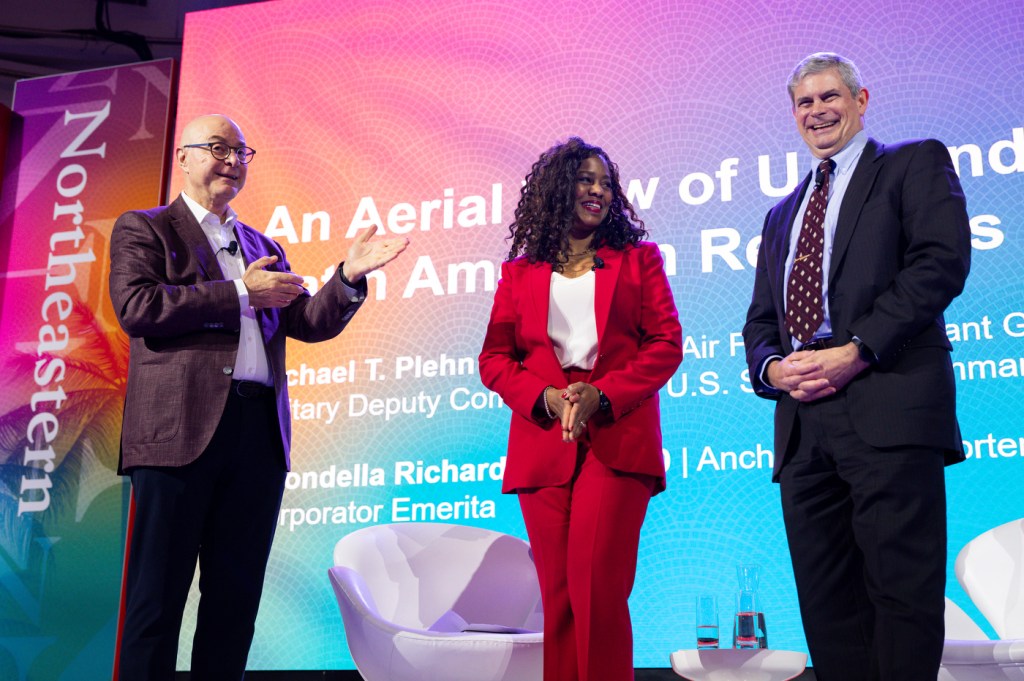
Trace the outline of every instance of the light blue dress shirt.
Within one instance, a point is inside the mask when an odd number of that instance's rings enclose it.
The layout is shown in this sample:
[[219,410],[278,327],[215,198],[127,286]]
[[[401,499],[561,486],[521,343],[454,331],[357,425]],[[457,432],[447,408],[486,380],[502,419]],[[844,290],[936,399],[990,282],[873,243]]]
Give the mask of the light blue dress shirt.
[[[824,237],[822,297],[824,305],[824,317],[821,325],[815,333],[814,338],[832,336],[832,331],[828,298],[828,279],[835,231],[842,201],[855,169],[867,142],[867,135],[862,129],[848,143],[844,148],[830,159],[836,163],[834,172],[830,181],[829,194],[824,223]],[[811,194],[812,186],[805,193],[791,230],[789,249],[785,268],[786,276],[784,280],[784,300],[792,267],[796,254],[798,240]],[[823,159],[813,158],[811,166],[813,183],[813,174]],[[799,350],[802,344],[798,339],[791,338],[794,349]]]

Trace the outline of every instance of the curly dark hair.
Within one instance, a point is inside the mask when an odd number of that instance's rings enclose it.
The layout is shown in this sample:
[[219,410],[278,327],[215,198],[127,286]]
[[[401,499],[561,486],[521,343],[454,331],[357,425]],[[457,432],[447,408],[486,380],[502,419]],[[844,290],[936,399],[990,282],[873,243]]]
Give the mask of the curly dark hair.
[[527,175],[507,238],[512,242],[507,258],[510,261],[523,254],[531,263],[548,262],[558,272],[567,261],[564,255],[569,249],[569,233],[574,224],[575,210],[575,189],[578,169],[585,160],[594,156],[602,158],[609,168],[613,196],[607,217],[596,230],[592,244],[594,248],[608,246],[620,250],[631,244],[635,244],[647,235],[647,230],[621,188],[618,168],[601,148],[588,144],[578,137],[570,137],[566,142],[557,144],[543,153]]

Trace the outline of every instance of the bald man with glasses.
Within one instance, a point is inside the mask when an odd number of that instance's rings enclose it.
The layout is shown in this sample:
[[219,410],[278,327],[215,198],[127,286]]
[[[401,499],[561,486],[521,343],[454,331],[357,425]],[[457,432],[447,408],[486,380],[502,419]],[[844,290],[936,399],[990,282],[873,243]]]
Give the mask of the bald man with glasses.
[[337,336],[366,299],[365,275],[395,258],[409,243],[404,237],[370,241],[373,229],[356,238],[334,276],[312,297],[290,268],[280,246],[240,220],[229,204],[244,186],[254,152],[233,120],[221,115],[205,115],[184,127],[175,157],[186,183],[181,195],[169,206],[125,213],[116,221],[111,238],[110,295],[118,320],[130,338],[130,356],[121,440],[120,470],[131,477],[136,512],[128,552],[125,616],[119,662],[120,681],[169,681],[174,679],[179,633],[188,592],[198,561],[201,593],[191,661],[192,681],[243,679],[290,457],[290,414],[285,369],[286,336],[313,343]]

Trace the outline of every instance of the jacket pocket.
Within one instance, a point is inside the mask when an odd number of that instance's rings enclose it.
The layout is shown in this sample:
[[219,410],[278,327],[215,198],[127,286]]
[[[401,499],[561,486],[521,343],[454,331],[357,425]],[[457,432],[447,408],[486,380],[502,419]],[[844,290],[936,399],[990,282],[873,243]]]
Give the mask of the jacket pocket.
[[142,364],[136,367],[128,386],[124,414],[123,435],[126,443],[137,444],[165,442],[175,437],[179,431],[183,406],[183,394],[185,367],[180,364]]

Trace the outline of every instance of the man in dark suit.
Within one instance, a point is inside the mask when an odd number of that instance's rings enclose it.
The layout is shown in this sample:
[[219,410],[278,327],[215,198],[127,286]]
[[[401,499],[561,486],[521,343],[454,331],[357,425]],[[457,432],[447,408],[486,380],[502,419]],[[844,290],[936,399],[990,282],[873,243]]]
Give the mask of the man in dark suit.
[[942,651],[946,548],[944,465],[964,459],[955,409],[955,388],[943,311],[964,287],[970,260],[970,232],[964,197],[946,147],[933,139],[888,145],[867,137],[862,127],[869,96],[853,63],[838,55],[820,52],[804,59],[790,76],[789,89],[798,130],[814,157],[813,170],[797,189],[768,212],[764,225],[752,298],[743,332],[752,386],[759,396],[776,400],[774,480],[780,482],[783,510],[805,632],[817,678],[821,681],[935,681]]
[[185,176],[185,190],[170,206],[121,215],[111,236],[110,294],[117,317],[130,338],[130,361],[121,440],[121,469],[131,476],[135,509],[126,576],[126,609],[119,663],[121,681],[173,679],[183,610],[198,558],[201,592],[191,664],[192,678],[225,681],[243,677],[290,457],[290,415],[285,372],[285,338],[314,342],[338,335],[366,298],[365,275],[396,257],[408,244],[405,238],[370,241],[371,229],[357,238],[334,276],[312,297],[302,286],[303,278],[291,272],[281,247],[239,220],[228,204],[243,187],[253,154],[237,125],[225,116],[207,115],[194,120],[184,127],[175,159]]

